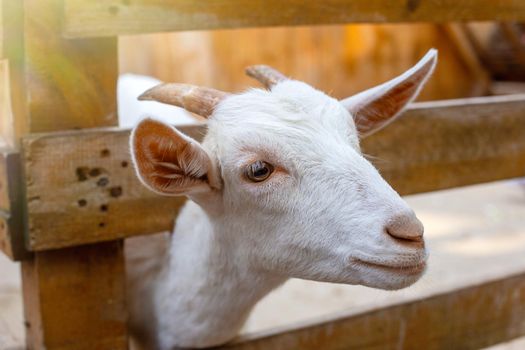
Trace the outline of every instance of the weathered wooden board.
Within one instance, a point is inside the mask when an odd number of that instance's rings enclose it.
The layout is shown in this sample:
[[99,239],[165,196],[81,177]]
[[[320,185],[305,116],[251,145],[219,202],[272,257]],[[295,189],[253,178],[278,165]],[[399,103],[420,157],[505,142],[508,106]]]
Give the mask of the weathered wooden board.
[[70,37],[103,36],[168,31],[267,26],[326,24],[338,24],[354,22],[430,22],[500,20],[525,20],[525,3],[520,0],[443,0],[439,1],[401,0],[330,0],[326,1],[276,0],[202,0],[198,1],[186,0],[66,0],[64,11],[64,34]]
[[412,24],[323,26],[295,27],[277,27],[249,29],[161,33],[154,35],[119,36],[119,68],[123,73],[128,72],[153,76],[164,81],[184,82],[211,87],[226,91],[242,91],[254,86],[255,82],[244,73],[245,65],[262,63],[275,67],[287,75],[306,82],[323,91],[332,91],[335,97],[344,98],[393,78],[409,68],[423,56],[431,46],[439,51],[439,65],[419,96],[420,101],[469,97],[475,94],[487,95],[481,67],[470,64],[476,61],[461,48],[462,41],[455,40],[451,32],[443,30],[443,26],[426,23]]
[[[161,197],[146,189],[137,179],[132,168],[128,147],[129,130],[113,129],[99,129],[76,132],[31,136],[24,140],[27,193],[28,223],[28,243],[31,249],[38,250],[76,245],[172,229],[174,216],[185,201],[185,197]],[[193,136],[197,136],[204,131],[202,127],[180,128]]]
[[[9,21],[10,33],[4,33],[4,49],[10,64],[10,91],[15,123],[15,145],[19,136],[35,132],[44,132],[91,127],[111,126],[116,124],[117,38],[66,40],[61,34],[63,0],[32,0],[16,1],[4,0],[3,22]],[[125,302],[125,291],[124,256],[121,241],[99,243],[91,246],[77,247],[36,253],[28,260],[22,261],[24,305],[26,323],[27,347],[31,349],[127,349],[127,328]]]
[[21,181],[22,176],[20,170],[21,170],[19,158],[19,153],[0,149],[0,250],[13,260],[20,260],[29,257],[29,252],[25,249],[23,219],[23,205],[22,201],[24,197],[22,192]]
[[[23,43],[21,29],[22,25],[21,20],[22,16],[21,9],[22,3],[3,0],[0,4],[0,115],[0,250],[14,261],[30,256],[24,247],[22,208],[21,181],[19,154],[12,152],[17,141],[16,136],[24,123],[25,118],[20,118],[18,123],[14,121],[11,105],[11,88],[13,87],[15,91],[19,91],[19,87],[16,83],[20,81],[16,71],[19,71],[22,52],[21,47]],[[18,96],[23,94],[14,94]]]
[[25,83],[25,88],[29,98],[23,102],[27,107],[28,128],[30,132],[41,132],[90,127],[111,126],[117,124],[116,105],[116,78],[118,74],[117,59],[117,38],[66,40],[60,34],[61,23],[60,18],[63,0],[37,1],[24,1],[24,54],[17,57],[24,65]]
[[[44,250],[157,232],[171,229],[178,210],[185,201],[182,197],[164,197],[153,194],[142,186],[131,169],[128,147],[129,130],[109,129],[93,129],[84,131],[34,135],[25,138],[23,144],[25,163],[28,211],[28,245],[33,250]],[[402,194],[418,193],[521,176],[525,176],[525,95],[486,98],[415,104],[397,121],[363,142],[364,153],[373,156],[373,161],[387,180]],[[203,126],[180,128],[194,137],[205,133]]]
[[123,300],[125,293],[125,275],[123,241],[115,241],[77,247],[36,253],[32,261],[24,261],[22,266],[24,289],[24,310],[28,332],[27,345],[28,349],[68,349],[81,350],[104,349],[127,349],[127,314]]
[[427,350],[452,349],[479,349],[525,335],[525,273],[482,282],[477,285],[438,292],[433,295],[359,313],[353,311],[330,320],[299,327],[282,328],[266,334],[256,334],[240,339],[235,343],[221,349],[256,350],[270,349],[275,350],[300,349],[304,350],[381,349]]
[[401,118],[369,138],[363,141],[363,151],[377,158],[372,160],[390,184],[402,195],[418,193],[499,180],[507,178],[525,176],[525,95],[504,96],[465,99],[419,103],[415,104]]

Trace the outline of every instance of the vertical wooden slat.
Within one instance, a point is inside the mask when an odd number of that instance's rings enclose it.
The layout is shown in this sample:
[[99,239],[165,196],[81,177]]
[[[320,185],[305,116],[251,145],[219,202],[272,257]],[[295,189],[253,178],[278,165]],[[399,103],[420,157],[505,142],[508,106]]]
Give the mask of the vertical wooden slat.
[[81,40],[64,40],[60,34],[61,26],[62,0],[39,1],[35,0],[25,0],[25,30],[26,86],[29,93],[28,100],[30,132],[40,132],[102,126],[109,126],[117,124],[116,108],[117,50],[117,39],[112,38]]
[[55,251],[48,251],[35,254],[35,259],[30,263],[24,263],[23,273],[24,285],[24,303],[26,308],[28,349],[71,349],[80,350],[103,349],[127,349],[125,305],[122,299],[125,292],[122,281],[125,271],[122,263],[123,249],[122,241],[114,241],[108,243],[83,246]]
[[20,162],[20,154],[15,152],[0,149],[0,250],[13,260],[16,261],[29,258],[30,254],[25,247],[24,243],[23,228],[23,206],[22,181]]
[[465,69],[471,72],[472,80],[476,81],[472,86],[470,93],[470,96],[484,96],[488,94],[491,81],[489,74],[485,67],[483,67],[482,63],[466,33],[468,28],[461,24],[455,23],[440,26],[448,35],[463,64]]
[[[11,86],[11,76],[16,76],[18,58],[21,51],[19,28],[21,28],[20,17],[21,2],[1,0],[0,5],[0,138],[0,164],[0,223],[0,250],[13,260],[18,260],[29,257],[24,247],[22,215],[22,197],[19,186],[21,177],[18,158],[16,154],[11,152],[17,143],[17,136],[21,135],[18,131],[22,129],[21,125],[25,123],[25,117],[21,117],[16,123],[13,117],[11,102],[11,89],[17,90],[20,79],[12,79],[16,82]],[[15,100],[24,94],[15,94]]]
[[[32,0],[16,1],[4,0],[2,4],[2,34],[4,55],[9,60],[10,74],[10,96],[14,118],[13,144],[18,144],[18,137],[28,133],[116,125],[117,39],[113,38],[80,40],[66,40],[60,35],[63,6],[62,0]],[[92,245],[35,253],[32,258],[22,263],[23,288],[27,335],[27,348],[35,349],[127,349],[124,261],[122,240]]]

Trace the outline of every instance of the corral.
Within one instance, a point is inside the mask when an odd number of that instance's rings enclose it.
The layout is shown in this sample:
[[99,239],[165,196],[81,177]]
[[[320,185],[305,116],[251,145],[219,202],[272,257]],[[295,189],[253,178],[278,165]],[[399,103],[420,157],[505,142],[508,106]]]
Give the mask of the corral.
[[[365,4],[352,1],[335,1],[307,4],[297,1],[278,2],[250,1],[169,1],[154,5],[147,1],[91,1],[71,0],[37,1],[2,1],[2,154],[0,166],[0,245],[7,256],[22,263],[26,325],[28,347],[35,349],[123,349],[128,347],[125,303],[123,239],[171,229],[175,215],[185,200],[159,197],[142,188],[129,166],[128,142],[129,130],[116,128],[116,84],[118,76],[117,36],[150,32],[280,25],[336,24],[354,22],[386,22],[498,20],[525,20],[525,6],[518,1],[446,1],[440,2],[370,1]],[[395,124],[364,140],[364,152],[381,159],[377,166],[387,181],[402,195],[426,192],[517,177],[525,176],[525,94],[415,103]],[[456,348],[479,348],[525,335],[525,274],[518,273],[488,279],[381,309],[346,316],[269,335],[253,336],[229,347],[242,349],[269,348],[334,349],[368,347],[373,348],[396,348],[399,320],[415,334],[405,348],[421,348],[423,343],[439,349],[452,344]],[[202,133],[204,126],[190,126],[183,131],[198,138]]]

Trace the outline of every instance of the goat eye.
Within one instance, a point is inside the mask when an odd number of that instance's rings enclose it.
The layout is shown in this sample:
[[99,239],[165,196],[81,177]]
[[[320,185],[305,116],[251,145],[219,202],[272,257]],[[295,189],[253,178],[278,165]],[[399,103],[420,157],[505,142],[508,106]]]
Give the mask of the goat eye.
[[262,161],[256,161],[248,166],[245,171],[245,176],[250,180],[254,182],[260,182],[266,180],[270,176],[274,169],[272,165],[266,162]]

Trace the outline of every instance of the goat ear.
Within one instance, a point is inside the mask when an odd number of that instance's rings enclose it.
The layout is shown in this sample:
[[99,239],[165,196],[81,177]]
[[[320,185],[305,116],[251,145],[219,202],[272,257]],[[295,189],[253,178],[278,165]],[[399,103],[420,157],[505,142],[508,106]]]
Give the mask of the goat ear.
[[217,183],[211,159],[198,142],[183,134],[171,126],[151,119],[144,119],[133,129],[130,140],[133,163],[139,178],[144,185],[155,192],[165,195],[185,195],[205,192],[215,187]]
[[395,119],[411,101],[415,99],[433,71],[437,61],[437,50],[431,49],[416,65],[401,75],[381,85],[375,87],[343,100],[341,102],[349,111],[352,115],[357,128],[361,136],[367,136],[380,129]]

